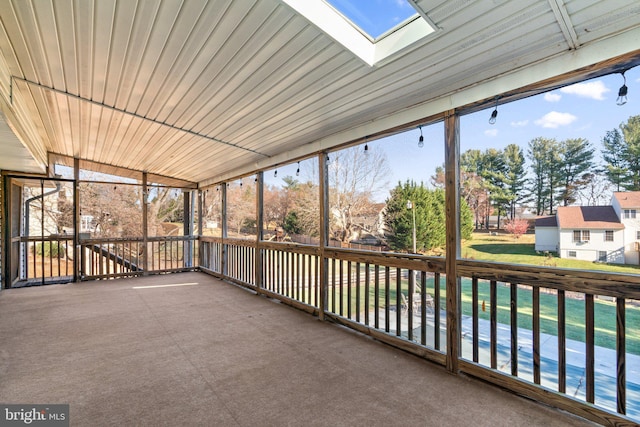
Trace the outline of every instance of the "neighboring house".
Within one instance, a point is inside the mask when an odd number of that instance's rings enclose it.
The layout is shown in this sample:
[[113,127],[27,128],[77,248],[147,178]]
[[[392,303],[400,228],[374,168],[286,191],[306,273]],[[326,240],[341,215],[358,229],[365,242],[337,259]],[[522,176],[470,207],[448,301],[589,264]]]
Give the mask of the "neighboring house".
[[624,264],[640,264],[639,252],[638,249],[640,238],[640,191],[632,192],[614,192],[612,199],[612,206],[621,222],[624,227]]
[[640,238],[640,192],[615,192],[610,206],[577,206],[559,207],[555,215],[537,218],[535,224],[535,251],[556,251],[559,257],[591,261],[625,264],[640,264],[638,245]]

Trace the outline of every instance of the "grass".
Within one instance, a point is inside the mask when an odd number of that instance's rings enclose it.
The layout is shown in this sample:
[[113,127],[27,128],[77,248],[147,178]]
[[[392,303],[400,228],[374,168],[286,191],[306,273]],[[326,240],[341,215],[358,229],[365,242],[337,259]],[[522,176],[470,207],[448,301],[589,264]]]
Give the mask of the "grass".
[[535,251],[535,236],[531,234],[524,235],[518,240],[507,234],[492,235],[485,233],[474,233],[472,239],[462,242],[462,258],[469,259],[493,261],[517,264],[546,266],[587,270],[592,270],[634,274],[640,274],[640,266],[600,263],[562,258],[553,255],[549,256]]

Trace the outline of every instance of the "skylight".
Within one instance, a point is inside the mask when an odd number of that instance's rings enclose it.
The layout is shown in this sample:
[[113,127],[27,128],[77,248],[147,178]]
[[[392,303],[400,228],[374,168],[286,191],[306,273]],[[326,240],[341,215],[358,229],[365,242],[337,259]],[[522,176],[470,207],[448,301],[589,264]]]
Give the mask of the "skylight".
[[288,5],[329,36],[349,50],[370,66],[374,66],[388,59],[409,46],[421,40],[436,30],[435,25],[431,23],[424,12],[418,13],[407,0],[282,0]]
[[409,18],[417,16],[416,10],[411,6],[407,0],[324,0],[372,38],[376,39],[385,33],[391,30]]

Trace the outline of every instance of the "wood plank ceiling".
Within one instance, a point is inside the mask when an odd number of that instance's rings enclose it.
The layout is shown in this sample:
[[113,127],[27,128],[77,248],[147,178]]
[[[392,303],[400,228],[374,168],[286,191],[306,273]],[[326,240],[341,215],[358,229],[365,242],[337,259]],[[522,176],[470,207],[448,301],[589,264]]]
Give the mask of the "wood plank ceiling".
[[[279,163],[458,106],[489,99],[494,95],[618,56],[634,54],[640,47],[640,4],[635,0],[598,1],[594,0],[425,0],[415,2],[437,27],[437,31],[380,63],[370,66],[280,0],[0,0],[0,106],[31,157],[43,165],[51,153],[205,184]],[[6,142],[0,140],[0,157],[5,155]]]

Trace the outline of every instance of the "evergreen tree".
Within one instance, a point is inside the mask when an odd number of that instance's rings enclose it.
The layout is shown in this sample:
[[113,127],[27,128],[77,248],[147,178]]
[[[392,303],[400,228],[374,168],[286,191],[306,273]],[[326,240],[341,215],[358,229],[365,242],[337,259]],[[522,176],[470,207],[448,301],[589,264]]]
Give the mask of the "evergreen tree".
[[539,137],[530,141],[527,156],[531,163],[531,167],[532,177],[531,181],[532,187],[530,191],[531,197],[535,204],[536,215],[541,215],[547,212],[553,215],[553,210],[558,191],[559,183],[561,179],[560,173],[562,165],[559,153],[560,149],[559,143],[554,139],[550,139]]
[[[445,192],[441,189],[430,190],[422,184],[418,185],[412,181],[407,181],[403,184],[399,183],[390,193],[390,197],[386,200],[385,221],[387,232],[387,240],[391,248],[395,250],[411,250],[413,243],[413,211],[415,208],[416,234],[416,245],[418,252],[443,247],[446,243],[446,225]],[[466,202],[461,199],[461,230],[462,238],[470,239],[473,228],[473,216]],[[407,202],[411,200],[412,208],[408,208]]]
[[525,160],[523,151],[517,144],[510,144],[504,149],[505,173],[505,187],[509,204],[508,215],[512,221],[515,217],[516,204],[524,198],[523,191],[527,181],[525,175]]
[[640,190],[640,116],[633,116],[628,119],[626,123],[622,123],[619,128],[608,131],[602,141],[603,143],[602,155],[605,162],[606,174],[610,182],[615,185],[617,191],[624,189],[630,191],[636,191]]
[[604,170],[608,180],[616,187],[616,191],[620,191],[627,179],[626,172],[626,167],[624,153],[624,142],[622,138],[622,134],[616,129],[607,132],[602,141],[603,145],[602,156],[605,162],[605,170]]
[[593,148],[589,142],[582,138],[565,140],[560,145],[561,175],[562,189],[560,193],[560,199],[565,207],[576,202],[578,195],[578,190],[587,184],[591,176],[587,172],[593,168]]

